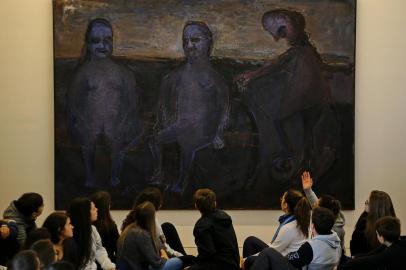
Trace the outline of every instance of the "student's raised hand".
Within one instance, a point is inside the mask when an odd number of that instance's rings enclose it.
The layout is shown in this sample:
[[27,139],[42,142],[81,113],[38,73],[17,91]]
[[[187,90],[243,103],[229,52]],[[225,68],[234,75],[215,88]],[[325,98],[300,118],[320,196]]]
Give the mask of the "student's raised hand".
[[311,189],[313,185],[313,179],[311,177],[309,172],[308,171],[304,171],[301,177],[302,182],[302,186],[304,190]]
[[160,257],[167,259],[169,259],[169,257],[167,253],[164,249],[160,249]]

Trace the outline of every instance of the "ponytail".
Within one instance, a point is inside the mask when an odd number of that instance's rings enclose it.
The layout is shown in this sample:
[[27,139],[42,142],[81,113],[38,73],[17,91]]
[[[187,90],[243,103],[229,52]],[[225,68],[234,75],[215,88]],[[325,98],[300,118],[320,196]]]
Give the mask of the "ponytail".
[[310,218],[311,208],[310,204],[306,198],[307,197],[302,197],[295,206],[293,215],[296,217],[297,222],[298,226],[301,231],[306,237],[306,239],[309,235],[309,230]]
[[287,204],[289,213],[294,215],[297,221],[297,225],[301,232],[308,238],[309,233],[309,229],[311,210],[311,206],[306,198],[301,192],[297,190],[289,189],[284,196],[284,200]]

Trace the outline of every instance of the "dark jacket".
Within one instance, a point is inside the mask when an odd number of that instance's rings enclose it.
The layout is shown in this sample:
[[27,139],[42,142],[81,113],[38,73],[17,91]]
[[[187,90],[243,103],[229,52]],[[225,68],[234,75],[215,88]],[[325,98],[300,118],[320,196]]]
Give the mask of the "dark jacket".
[[1,220],[0,222],[0,226],[6,226],[8,227],[10,232],[8,238],[4,239],[0,237],[0,265],[1,265],[5,266],[9,260],[11,260],[14,255],[19,251],[19,244],[17,240],[18,230],[17,224],[13,221],[9,221]]
[[381,246],[369,253],[350,260],[342,265],[337,269],[347,270],[351,269],[362,270],[398,270],[405,269],[406,244],[406,240],[398,240],[393,243],[390,247]]
[[207,213],[202,215],[195,225],[193,232],[195,238],[195,242],[198,250],[198,255],[196,259],[196,264],[189,269],[193,270],[197,269],[224,270],[235,270],[239,269],[239,262],[240,260],[237,240],[233,226],[231,217],[222,210],[216,210],[213,212]]
[[350,246],[351,256],[356,256],[362,254],[368,253],[370,251],[368,248],[367,240],[365,234],[367,219],[368,213],[364,211],[359,218],[357,222],[350,242]]

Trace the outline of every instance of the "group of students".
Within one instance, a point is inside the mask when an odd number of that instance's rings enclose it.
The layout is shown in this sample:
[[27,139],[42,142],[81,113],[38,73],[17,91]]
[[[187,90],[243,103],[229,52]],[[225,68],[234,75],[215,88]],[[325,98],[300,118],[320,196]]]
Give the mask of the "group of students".
[[60,211],[52,213],[46,218],[42,227],[37,229],[36,219],[43,212],[44,204],[41,195],[34,193],[25,193],[17,200],[13,201],[3,214],[0,243],[0,265],[5,265],[12,270],[36,270],[43,269],[56,270],[60,269],[67,270],[75,269],[86,270],[94,270],[98,269],[109,270],[115,269],[122,270],[177,270],[187,268],[192,270],[207,269],[238,269],[240,261],[237,240],[230,215],[216,208],[216,194],[211,189],[198,189],[194,195],[194,204],[201,214],[201,218],[197,222],[193,231],[199,254],[195,256],[186,254],[175,227],[169,223],[160,224],[155,214],[162,206],[162,194],[159,189],[151,187],[142,191],[135,201],[134,206],[123,222],[120,234],[110,214],[111,199],[109,193],[103,191],[97,192],[89,198],[74,198],[66,212]]
[[406,240],[401,240],[400,234],[401,230],[400,221],[396,217],[392,202],[388,194],[382,191],[372,191],[365,205],[365,211],[360,217],[353,232],[350,244],[351,257],[345,255],[344,230],[345,219],[341,211],[340,202],[331,196],[323,195],[318,198],[312,189],[313,181],[309,173],[305,171],[302,175],[302,183],[305,195],[297,190],[287,190],[281,198],[281,208],[284,213],[279,219],[279,225],[269,244],[253,236],[248,237],[243,243],[243,255],[240,260],[238,244],[231,217],[222,210],[217,209],[216,195],[211,189],[200,189],[195,192],[193,199],[195,206],[200,212],[201,216],[195,225],[193,232],[198,252],[197,256],[187,255],[174,226],[169,223],[160,224],[155,213],[162,207],[162,194],[159,189],[152,187],[143,190],[135,200],[134,206],[123,222],[120,234],[110,214],[111,199],[109,193],[101,191],[94,194],[89,198],[74,198],[66,212],[54,212],[45,219],[42,228],[37,228],[35,220],[43,212],[44,204],[41,195],[34,193],[23,194],[18,200],[12,202],[4,212],[0,230],[0,265],[7,265],[8,269],[17,270],[61,269],[65,270],[78,269],[83,270],[110,269],[127,270],[174,270],[185,269],[236,270],[242,268],[246,270],[293,269],[325,270],[330,269],[385,269],[392,270],[404,268],[402,255],[406,255]]

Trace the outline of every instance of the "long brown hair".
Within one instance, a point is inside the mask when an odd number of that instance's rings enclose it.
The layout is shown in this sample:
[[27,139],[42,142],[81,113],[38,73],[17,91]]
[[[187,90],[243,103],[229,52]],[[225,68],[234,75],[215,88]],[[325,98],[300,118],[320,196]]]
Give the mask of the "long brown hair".
[[156,228],[155,217],[155,208],[152,202],[147,201],[137,206],[135,210],[135,214],[136,224],[141,228],[147,231],[151,236],[153,244],[157,252],[158,252],[157,245]]
[[369,211],[368,211],[366,227],[365,234],[368,244],[368,248],[371,250],[380,245],[376,236],[376,221],[382,217],[389,216],[396,217],[395,211],[390,197],[387,193],[382,191],[375,190],[370,193],[369,200]]
[[95,205],[98,210],[98,217],[94,224],[100,234],[110,234],[117,230],[116,224],[112,218],[110,213],[111,197],[109,193],[105,191],[99,191],[91,195],[91,199]]
[[311,208],[310,204],[306,198],[300,191],[292,189],[287,190],[284,195],[284,200],[287,204],[289,213],[295,216],[297,223],[297,225],[301,232],[308,238],[309,233],[309,229],[310,219]]

